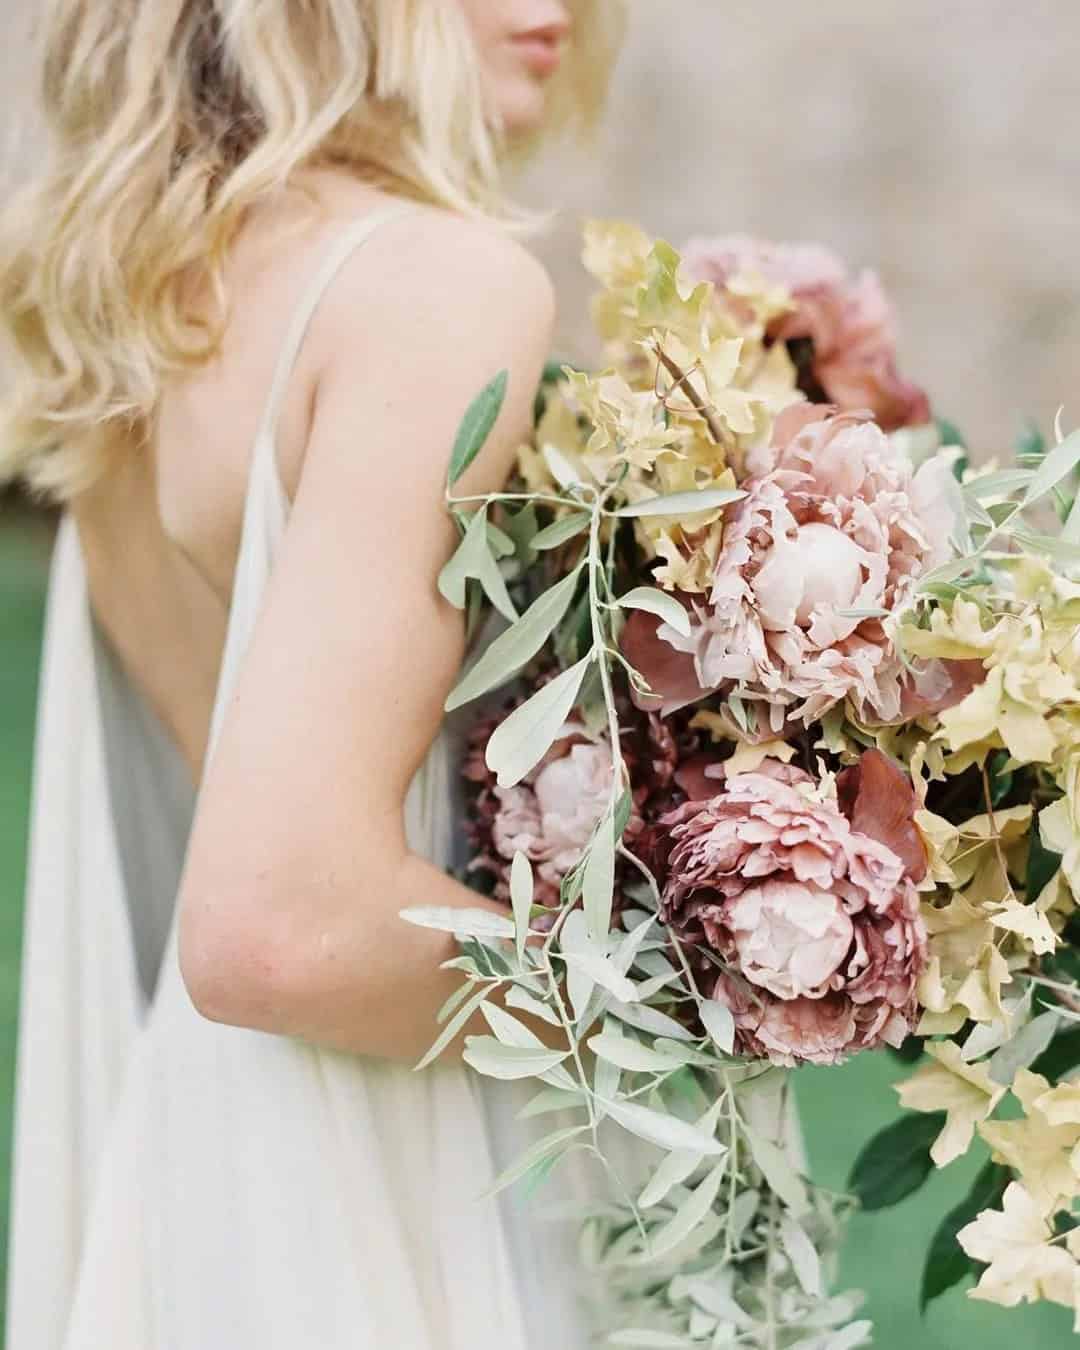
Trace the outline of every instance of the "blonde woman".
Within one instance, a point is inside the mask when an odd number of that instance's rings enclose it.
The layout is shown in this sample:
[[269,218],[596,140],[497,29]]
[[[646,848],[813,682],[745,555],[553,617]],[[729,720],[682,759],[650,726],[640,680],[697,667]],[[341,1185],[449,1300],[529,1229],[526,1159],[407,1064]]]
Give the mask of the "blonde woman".
[[456,1065],[413,1075],[455,977],[439,971],[448,943],[397,919],[410,902],[475,906],[477,897],[450,879],[455,767],[440,708],[464,653],[460,616],[438,599],[434,580],[454,541],[441,501],[449,443],[467,401],[503,366],[511,371],[507,405],[464,490],[495,490],[525,429],[552,325],[552,294],[544,272],[507,230],[497,171],[501,153],[560,116],[593,110],[616,19],[599,3],[554,0],[53,0],[47,11],[44,93],[53,149],[38,178],[8,211],[0,238],[0,309],[12,360],[0,467],[67,506],[55,558],[41,697],[20,1052],[9,1350],[570,1350],[586,1343],[566,1233],[480,1195],[522,1141],[510,1116]]

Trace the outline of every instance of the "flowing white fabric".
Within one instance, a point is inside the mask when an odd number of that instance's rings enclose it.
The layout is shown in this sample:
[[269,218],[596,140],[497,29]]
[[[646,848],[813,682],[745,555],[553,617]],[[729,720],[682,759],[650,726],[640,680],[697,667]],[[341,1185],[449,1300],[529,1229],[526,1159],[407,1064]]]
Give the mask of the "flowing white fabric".
[[[84,566],[74,525],[64,521],[54,559],[40,700],[19,1053],[7,1350],[542,1350],[583,1350],[588,1335],[574,1300],[576,1262],[569,1227],[538,1222],[518,1202],[481,1199],[497,1170],[526,1143],[500,1085],[483,1085],[457,1065],[420,1074],[202,1020],[191,1006],[179,974],[173,927],[153,997],[144,999],[138,974],[123,859],[110,791]],[[343,233],[321,267],[289,334],[252,458],[241,549],[214,720],[216,738],[287,523],[288,505],[275,460],[275,430],[286,386],[312,315],[341,266],[393,212],[374,216]],[[454,785],[450,737],[441,734],[407,796],[406,821],[411,848],[438,863],[451,859]],[[561,1174],[560,1199],[585,1194],[573,1170]]]

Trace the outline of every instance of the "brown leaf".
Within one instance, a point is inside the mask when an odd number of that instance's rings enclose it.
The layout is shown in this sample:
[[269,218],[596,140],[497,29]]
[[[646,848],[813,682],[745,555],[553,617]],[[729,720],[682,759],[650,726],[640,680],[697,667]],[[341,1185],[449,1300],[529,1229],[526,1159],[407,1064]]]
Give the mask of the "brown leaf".
[[871,749],[862,754],[857,764],[842,771],[837,777],[838,800],[853,829],[885,845],[900,858],[909,877],[917,883],[923,879],[927,870],[926,850],[914,821],[917,802],[910,779],[894,762],[879,750]]

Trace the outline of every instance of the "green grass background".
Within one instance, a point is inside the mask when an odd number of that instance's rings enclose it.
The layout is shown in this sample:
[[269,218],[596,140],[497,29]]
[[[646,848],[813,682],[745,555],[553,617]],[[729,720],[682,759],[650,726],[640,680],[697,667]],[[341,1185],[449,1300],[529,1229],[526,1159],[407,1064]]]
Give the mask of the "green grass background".
[[[5,1252],[13,1079],[24,863],[34,710],[49,537],[39,519],[11,510],[0,511],[0,1217],[4,1230],[0,1252]],[[972,1158],[955,1164],[902,1204],[879,1214],[857,1214],[851,1224],[840,1271],[841,1287],[866,1290],[867,1312],[876,1324],[875,1345],[890,1350],[969,1350],[1014,1350],[1018,1346],[1054,1350],[1074,1343],[1066,1310],[1043,1306],[1006,1311],[969,1300],[959,1288],[933,1304],[924,1320],[918,1312],[918,1290],[924,1254],[940,1217],[964,1195],[981,1160]],[[895,1096],[890,1085],[906,1071],[888,1055],[865,1055],[838,1069],[801,1071],[796,1080],[813,1172],[820,1183],[841,1190],[852,1162],[863,1143],[895,1114]]]

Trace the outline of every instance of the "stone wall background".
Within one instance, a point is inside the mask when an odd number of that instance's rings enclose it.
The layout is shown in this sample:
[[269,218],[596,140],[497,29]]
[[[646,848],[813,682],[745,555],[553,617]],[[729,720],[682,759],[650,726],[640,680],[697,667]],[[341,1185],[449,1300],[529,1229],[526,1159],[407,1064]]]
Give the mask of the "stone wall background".
[[746,231],[776,238],[820,240],[854,264],[877,266],[899,310],[903,369],[928,387],[938,409],[958,422],[982,456],[1006,448],[1025,415],[1049,427],[1061,403],[1067,428],[1080,423],[1080,4],[1069,0],[778,0],[633,0],[633,23],[606,129],[589,153],[554,155],[529,174],[529,199],[561,206],[566,212],[541,250],[555,272],[564,304],[560,342],[575,357],[590,351],[577,246],[578,218],[584,213],[630,216],[676,243],[693,233]]
[[[562,212],[552,232],[537,244],[557,278],[563,303],[559,349],[572,358],[588,357],[587,282],[577,264],[578,223],[583,214],[627,216],[678,242],[690,233],[748,231],[774,237],[820,239],[855,264],[878,267],[900,311],[903,364],[985,455],[1003,448],[1027,414],[1048,427],[1063,402],[1067,427],[1080,423],[1080,79],[1080,4],[1072,0],[791,0],[632,0],[631,31],[607,125],[589,150],[549,154],[527,174],[524,196]],[[0,0],[0,147],[23,143],[17,122],[26,63],[25,27],[41,0]]]

